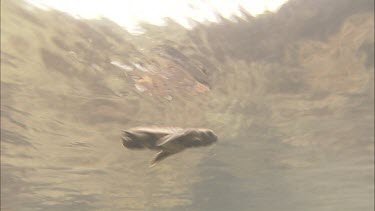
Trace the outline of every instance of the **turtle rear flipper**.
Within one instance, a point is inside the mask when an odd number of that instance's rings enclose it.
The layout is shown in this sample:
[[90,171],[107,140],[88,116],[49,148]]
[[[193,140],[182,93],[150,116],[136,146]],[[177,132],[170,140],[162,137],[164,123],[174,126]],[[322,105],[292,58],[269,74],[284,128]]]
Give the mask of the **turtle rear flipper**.
[[175,153],[171,153],[166,151],[161,150],[163,151],[160,151],[160,152],[156,154],[155,158],[151,161],[151,167],[155,165],[162,160],[163,160],[169,156],[173,155]]
[[143,149],[146,147],[141,143],[143,142],[138,141],[136,136],[133,136],[135,135],[129,132],[125,131],[124,131],[122,136],[121,138],[123,146],[129,149]]

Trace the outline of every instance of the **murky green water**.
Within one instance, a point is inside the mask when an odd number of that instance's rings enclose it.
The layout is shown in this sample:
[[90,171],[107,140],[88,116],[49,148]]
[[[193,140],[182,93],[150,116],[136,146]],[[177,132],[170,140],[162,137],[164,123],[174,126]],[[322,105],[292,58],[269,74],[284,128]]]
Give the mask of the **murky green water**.
[[[276,15],[263,16],[252,21],[228,22],[211,26],[200,26],[191,32],[172,24],[168,27],[151,29],[147,36],[133,37],[108,21],[80,21],[57,12],[35,11],[15,1],[1,1],[1,210],[233,210],[373,210],[374,206],[374,40],[373,3],[364,1],[348,2],[349,6],[330,4],[323,9],[319,7],[324,2],[290,3]],[[169,158],[152,168],[148,165],[155,152],[126,150],[121,144],[120,135],[122,129],[147,125],[212,128],[220,138],[215,146],[188,150]],[[136,68],[141,65],[148,70]],[[162,73],[170,78],[161,78]]]

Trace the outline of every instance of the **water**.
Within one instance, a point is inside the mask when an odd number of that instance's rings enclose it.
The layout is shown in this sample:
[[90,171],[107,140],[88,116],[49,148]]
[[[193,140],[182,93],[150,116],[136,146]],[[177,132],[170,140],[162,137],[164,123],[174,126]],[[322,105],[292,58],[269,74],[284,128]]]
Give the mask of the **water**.
[[[166,28],[154,27],[148,35],[152,42],[142,37],[131,36],[109,21],[79,21],[60,13],[35,11],[17,1],[2,1],[1,66],[1,210],[10,210],[374,210],[374,120],[373,3],[365,1],[348,2],[342,5],[329,4],[323,9],[315,11],[324,2],[312,1],[290,3],[277,14],[259,17],[251,22],[227,22],[214,26],[201,26],[190,32],[173,24]],[[215,146],[188,150],[167,159],[153,168],[148,168],[154,152],[126,150],[121,144],[120,135],[123,128],[150,125],[211,128],[219,135],[219,141]],[[311,16],[305,10],[331,14]],[[111,65],[115,61],[127,70]],[[133,63],[149,71],[140,71]],[[143,86],[143,91],[137,90],[136,84]]]

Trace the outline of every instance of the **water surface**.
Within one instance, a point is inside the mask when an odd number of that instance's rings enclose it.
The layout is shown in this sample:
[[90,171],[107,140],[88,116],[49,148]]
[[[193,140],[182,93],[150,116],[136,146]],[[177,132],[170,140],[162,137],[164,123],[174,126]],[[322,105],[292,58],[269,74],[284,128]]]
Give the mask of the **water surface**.
[[[38,11],[19,1],[2,1],[1,34],[1,210],[267,210],[374,210],[374,204],[374,6],[370,1],[344,1],[339,5],[334,1],[290,1],[279,12],[236,22],[224,21],[215,25],[199,25],[192,32],[172,23],[165,27],[145,25],[148,31],[144,36],[133,36],[108,20],[87,21],[74,19],[56,11]],[[120,136],[122,129],[149,125],[212,128],[220,138],[217,144],[207,148],[191,149],[167,159],[153,168],[148,167],[154,151],[130,151],[122,147]]]

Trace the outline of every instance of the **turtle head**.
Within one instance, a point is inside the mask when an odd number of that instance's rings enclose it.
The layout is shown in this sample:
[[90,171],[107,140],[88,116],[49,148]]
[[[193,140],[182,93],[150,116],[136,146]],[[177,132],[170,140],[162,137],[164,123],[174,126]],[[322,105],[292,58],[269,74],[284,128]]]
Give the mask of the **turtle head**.
[[217,142],[218,138],[216,134],[211,130],[207,129],[202,129],[200,132],[200,136],[199,138],[202,145],[205,146],[210,145],[216,142]]

